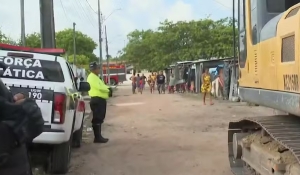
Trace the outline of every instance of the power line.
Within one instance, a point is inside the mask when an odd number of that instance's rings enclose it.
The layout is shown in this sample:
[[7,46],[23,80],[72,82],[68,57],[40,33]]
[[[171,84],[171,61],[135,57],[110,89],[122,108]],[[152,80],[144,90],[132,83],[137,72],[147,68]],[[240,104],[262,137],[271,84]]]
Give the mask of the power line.
[[97,12],[93,9],[91,5],[88,1],[89,0],[86,0],[87,3],[89,7],[93,12],[97,14]]
[[[80,2],[78,4],[77,0],[75,0],[75,2],[77,4],[71,3],[74,2],[74,0],[69,4],[73,7],[70,8],[72,8],[72,12],[74,12],[76,16],[78,16],[81,22],[82,21],[86,21],[84,22],[88,21],[92,26],[96,28],[95,24],[94,22],[96,21],[91,20],[91,19],[87,13],[86,14],[85,9]],[[62,0],[60,0],[60,2],[64,12],[64,16],[65,15],[67,19],[71,21],[67,13],[67,11],[63,3],[62,4]],[[74,21],[73,18],[72,20]]]
[[98,12],[92,9],[91,10],[90,4],[86,2],[87,3],[82,2],[83,4],[83,5],[93,20],[97,21],[97,16],[95,15],[98,15]]
[[93,22],[93,20],[91,20],[91,19],[87,13],[86,13],[84,8],[80,2],[79,0],[79,2],[76,0],[75,0],[76,4],[80,6],[82,10],[83,13],[91,24],[92,26],[96,28],[96,27]]
[[[73,7],[72,10],[75,11],[77,12],[75,13],[77,13],[79,18],[81,19],[79,20],[86,21],[82,18],[84,18],[80,9],[78,11],[77,7],[78,8],[75,4],[71,3],[72,7]],[[72,2],[74,2],[73,0]],[[80,14],[80,12],[81,12],[81,13]]]
[[65,16],[67,19],[67,20],[71,21],[67,14],[63,4],[62,1],[63,0],[60,0],[61,5]]
[[[214,2],[226,8],[231,10],[232,12],[233,8],[226,5],[216,0],[213,0]],[[235,10],[233,11],[237,12],[239,11],[235,8]]]
[[[64,12],[65,17],[70,21],[74,21],[71,19],[70,18],[67,13],[68,8],[66,11],[66,9],[62,1],[63,0],[60,0],[60,3]],[[79,10],[73,10],[77,8],[75,7],[77,6],[75,6],[71,3],[73,11],[79,15],[77,15],[81,21],[82,20],[83,20],[81,16],[78,12]]]
[[216,0],[212,0],[222,6],[232,10],[232,8],[228,6],[227,6],[220,2]]

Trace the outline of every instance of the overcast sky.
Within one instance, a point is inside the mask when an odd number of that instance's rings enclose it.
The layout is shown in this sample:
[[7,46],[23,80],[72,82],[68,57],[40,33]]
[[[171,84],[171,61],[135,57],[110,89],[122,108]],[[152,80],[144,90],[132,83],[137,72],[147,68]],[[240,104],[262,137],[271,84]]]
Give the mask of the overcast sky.
[[[218,19],[223,17],[232,16],[232,0],[101,0],[101,10],[105,18],[108,17],[103,24],[107,25],[109,45],[109,54],[116,57],[118,50],[122,49],[127,39],[126,35],[131,31],[135,29],[154,29],[158,27],[160,21],[167,19],[173,21],[198,19],[203,18],[210,14],[212,19]],[[73,22],[77,22],[77,29],[88,35],[98,43],[98,36],[97,7],[97,0],[54,0],[55,22],[56,31],[62,30],[65,28],[71,28]],[[20,38],[20,0],[0,0],[0,26],[2,31],[14,39]],[[26,33],[39,32],[40,30],[39,7],[39,0],[25,0]],[[99,49],[96,49],[94,54],[99,55]]]

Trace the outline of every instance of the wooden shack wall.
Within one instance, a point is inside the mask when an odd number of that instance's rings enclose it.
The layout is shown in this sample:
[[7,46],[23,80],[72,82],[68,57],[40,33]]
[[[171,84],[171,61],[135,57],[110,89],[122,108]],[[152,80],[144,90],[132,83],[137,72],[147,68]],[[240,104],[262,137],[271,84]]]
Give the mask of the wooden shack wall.
[[196,64],[195,77],[195,91],[196,93],[200,93],[201,81],[201,74],[202,70],[200,66],[200,64]]

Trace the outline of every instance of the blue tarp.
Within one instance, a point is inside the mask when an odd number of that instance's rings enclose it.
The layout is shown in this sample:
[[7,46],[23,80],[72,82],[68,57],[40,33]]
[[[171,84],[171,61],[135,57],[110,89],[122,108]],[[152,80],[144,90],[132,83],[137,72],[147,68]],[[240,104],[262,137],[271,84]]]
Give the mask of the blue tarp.
[[224,65],[218,65],[218,66],[214,68],[210,68],[209,71],[209,73],[213,75],[217,75],[219,70],[219,69],[224,67]]
[[209,71],[210,74],[215,75],[217,74],[217,68],[210,68]]

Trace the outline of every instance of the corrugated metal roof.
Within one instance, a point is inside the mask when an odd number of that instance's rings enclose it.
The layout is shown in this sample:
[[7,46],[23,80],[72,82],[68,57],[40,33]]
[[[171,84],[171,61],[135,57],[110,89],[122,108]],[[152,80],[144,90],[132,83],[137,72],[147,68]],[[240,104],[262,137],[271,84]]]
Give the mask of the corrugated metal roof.
[[226,58],[212,59],[208,60],[202,59],[194,61],[193,63],[209,62],[218,61],[225,61],[234,59],[234,57],[228,57]]

